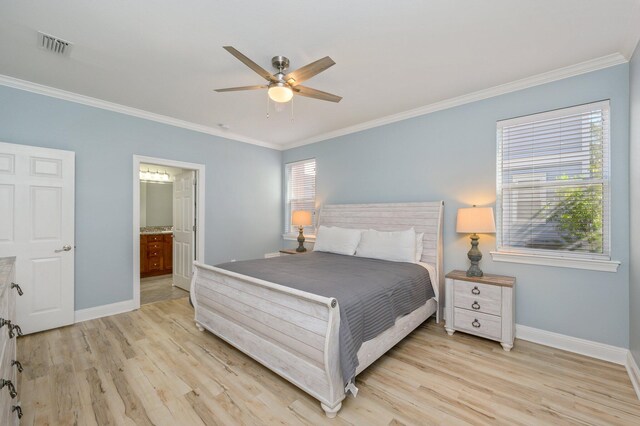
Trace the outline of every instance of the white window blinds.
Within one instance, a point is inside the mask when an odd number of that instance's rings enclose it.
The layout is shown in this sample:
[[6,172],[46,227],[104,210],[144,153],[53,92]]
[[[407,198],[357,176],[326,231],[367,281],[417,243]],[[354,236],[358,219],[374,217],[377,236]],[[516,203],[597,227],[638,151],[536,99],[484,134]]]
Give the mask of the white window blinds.
[[609,135],[609,101],[605,101],[497,122],[497,246],[499,252],[521,252],[559,255],[569,257],[610,258]]
[[315,229],[316,216],[315,213],[315,190],[316,162],[314,158],[306,160],[285,164],[286,181],[285,220],[284,229],[286,234],[296,230],[291,226],[291,215],[294,210],[307,210],[312,212],[313,225],[309,227],[305,227],[305,233]]

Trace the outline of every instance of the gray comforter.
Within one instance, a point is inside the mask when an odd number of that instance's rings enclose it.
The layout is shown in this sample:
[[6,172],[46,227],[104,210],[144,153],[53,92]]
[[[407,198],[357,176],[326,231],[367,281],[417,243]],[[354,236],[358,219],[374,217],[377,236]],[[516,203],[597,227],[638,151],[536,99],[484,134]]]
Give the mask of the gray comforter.
[[346,384],[354,378],[358,364],[357,353],[362,343],[370,340],[394,325],[396,319],[413,311],[434,296],[428,272],[424,267],[416,264],[396,262],[319,252],[312,252],[307,254],[225,263],[217,267],[326,297],[333,297],[337,299],[340,309],[340,356],[343,379]]

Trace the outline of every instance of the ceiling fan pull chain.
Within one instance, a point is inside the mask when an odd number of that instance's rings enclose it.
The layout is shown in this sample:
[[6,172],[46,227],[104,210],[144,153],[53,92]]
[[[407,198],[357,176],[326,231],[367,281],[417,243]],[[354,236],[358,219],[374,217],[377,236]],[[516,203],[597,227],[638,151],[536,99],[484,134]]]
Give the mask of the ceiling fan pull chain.
[[291,123],[294,123],[294,99],[292,98],[290,102],[291,102],[291,119],[290,117]]
[[267,102],[266,107],[266,116],[268,120],[270,116],[269,111],[270,99],[267,92],[267,96],[266,98]]

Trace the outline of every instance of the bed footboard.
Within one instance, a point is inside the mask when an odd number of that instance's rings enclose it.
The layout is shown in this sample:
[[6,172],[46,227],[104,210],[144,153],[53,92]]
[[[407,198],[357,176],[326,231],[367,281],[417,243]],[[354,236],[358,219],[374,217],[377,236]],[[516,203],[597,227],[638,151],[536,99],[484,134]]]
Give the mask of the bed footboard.
[[195,262],[191,289],[197,328],[208,330],[319,400],[323,409],[328,417],[335,417],[345,396],[339,360],[339,309],[336,299],[320,296]]

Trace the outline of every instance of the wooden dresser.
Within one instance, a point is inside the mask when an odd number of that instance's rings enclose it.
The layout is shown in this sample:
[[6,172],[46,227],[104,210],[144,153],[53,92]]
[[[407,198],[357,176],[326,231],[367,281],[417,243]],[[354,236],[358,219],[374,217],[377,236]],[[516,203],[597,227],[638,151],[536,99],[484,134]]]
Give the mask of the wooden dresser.
[[513,346],[515,334],[515,277],[486,274],[482,277],[467,277],[465,271],[456,270],[446,274],[446,323],[445,328],[450,336],[456,331],[460,331],[494,340],[499,341],[505,351],[509,351]]
[[142,278],[159,275],[172,274],[173,243],[173,235],[170,233],[160,233],[156,234],[140,234],[140,270]]
[[18,285],[14,283],[15,271],[15,258],[0,258],[0,425],[18,425],[23,412],[20,406],[17,384],[17,374],[22,371],[22,365],[16,359],[16,337],[22,334],[20,328],[15,322],[15,300],[18,295],[22,295],[22,291]]

